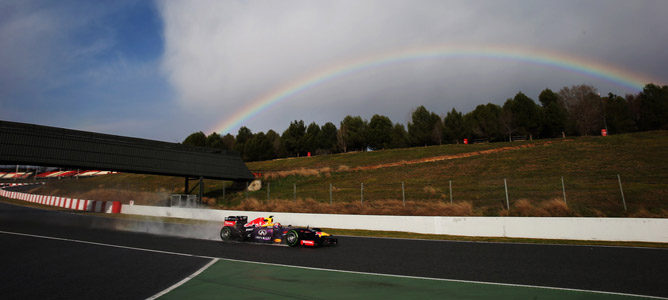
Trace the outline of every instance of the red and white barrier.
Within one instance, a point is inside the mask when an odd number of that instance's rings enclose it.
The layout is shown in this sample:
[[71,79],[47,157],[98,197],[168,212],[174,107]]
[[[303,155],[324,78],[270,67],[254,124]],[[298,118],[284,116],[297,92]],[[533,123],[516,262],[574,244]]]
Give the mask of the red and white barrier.
[[104,201],[88,200],[53,196],[41,195],[10,191],[0,189],[0,196],[44,205],[53,206],[74,210],[91,212],[106,213],[120,213],[122,204],[118,201]]
[[0,188],[7,187],[21,186],[34,185],[44,184],[44,182],[37,182],[33,183],[0,183]]
[[35,177],[40,178],[55,178],[72,177],[76,176],[81,177],[87,177],[104,175],[118,173],[116,172],[107,171],[93,170],[75,171],[69,170],[71,171],[52,171],[36,174]]

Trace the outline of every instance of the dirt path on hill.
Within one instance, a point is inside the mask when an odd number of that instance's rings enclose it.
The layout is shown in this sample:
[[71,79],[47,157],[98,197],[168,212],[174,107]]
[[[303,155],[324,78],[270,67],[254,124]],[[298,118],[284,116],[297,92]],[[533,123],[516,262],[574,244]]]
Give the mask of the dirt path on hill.
[[[346,172],[372,170],[384,168],[395,167],[415,164],[426,163],[470,157],[489,154],[534,147],[549,145],[555,141],[547,141],[542,143],[537,143],[491,149],[457,154],[437,156],[411,160],[404,160],[396,162],[372,165],[365,166],[351,167],[341,166],[337,169],[333,169],[329,167],[311,169],[303,168],[281,171],[273,171],[265,172],[264,177],[266,179],[285,177],[293,175],[308,176],[314,176],[325,173],[336,172]],[[571,141],[569,140],[561,140],[564,141]]]

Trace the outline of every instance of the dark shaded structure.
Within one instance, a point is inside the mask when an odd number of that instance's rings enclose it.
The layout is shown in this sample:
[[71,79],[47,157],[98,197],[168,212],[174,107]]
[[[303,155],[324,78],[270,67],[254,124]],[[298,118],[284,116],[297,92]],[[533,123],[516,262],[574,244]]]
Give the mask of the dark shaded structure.
[[102,170],[185,177],[187,182],[189,178],[225,180],[244,182],[252,180],[253,176],[238,154],[222,150],[187,146],[180,144],[74,130],[14,122],[0,121],[0,164],[16,164]]

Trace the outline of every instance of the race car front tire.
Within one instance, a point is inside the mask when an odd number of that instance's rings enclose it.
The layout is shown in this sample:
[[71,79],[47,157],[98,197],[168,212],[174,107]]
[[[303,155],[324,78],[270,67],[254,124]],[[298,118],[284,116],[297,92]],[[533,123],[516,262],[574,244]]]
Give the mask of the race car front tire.
[[294,230],[290,230],[286,235],[286,244],[291,247],[294,247],[299,245],[299,242],[300,240],[298,232]]
[[220,234],[221,240],[226,241],[231,239],[232,237],[232,229],[226,226],[221,229]]

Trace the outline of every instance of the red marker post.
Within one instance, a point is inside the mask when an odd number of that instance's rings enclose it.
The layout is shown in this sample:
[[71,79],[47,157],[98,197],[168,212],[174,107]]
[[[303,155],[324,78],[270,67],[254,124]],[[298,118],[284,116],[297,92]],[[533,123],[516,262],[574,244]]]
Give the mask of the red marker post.
[[463,142],[464,144],[468,144],[468,139],[464,139]]
[[603,136],[607,136],[607,130],[605,129],[601,129],[601,135]]

